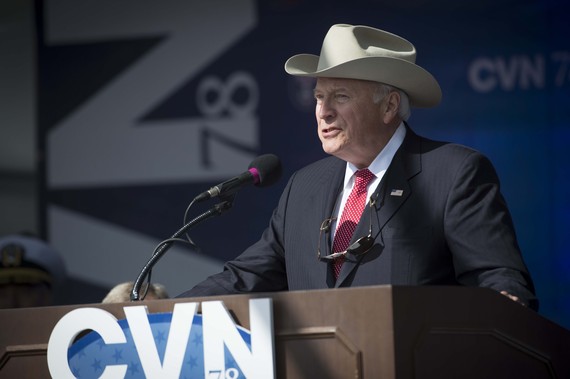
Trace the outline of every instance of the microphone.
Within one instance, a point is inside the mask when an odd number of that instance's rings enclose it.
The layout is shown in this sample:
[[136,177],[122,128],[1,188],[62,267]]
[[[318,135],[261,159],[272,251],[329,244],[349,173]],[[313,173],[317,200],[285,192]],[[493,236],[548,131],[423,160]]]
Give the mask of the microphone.
[[[281,163],[277,156],[270,154],[266,154],[256,158],[251,162],[247,171],[231,179],[217,185],[202,193],[195,198],[192,203],[206,200],[217,196],[224,197],[228,197],[232,195],[245,185],[251,184],[262,187],[270,185],[274,183],[280,178],[282,171]],[[131,301],[136,301],[140,300],[140,289],[145,278],[148,277],[150,283],[150,273],[153,267],[166,252],[173,243],[189,229],[200,222],[216,215],[219,215],[231,208],[233,199],[227,199],[212,208],[183,226],[171,238],[161,242],[154,251],[152,257],[142,269],[133,286],[130,297]]]
[[193,201],[200,202],[216,197],[226,197],[232,195],[243,187],[250,184],[261,187],[272,185],[280,178],[282,171],[281,163],[278,157],[272,154],[265,154],[254,159],[250,164],[247,171],[233,178],[221,183],[198,195]]

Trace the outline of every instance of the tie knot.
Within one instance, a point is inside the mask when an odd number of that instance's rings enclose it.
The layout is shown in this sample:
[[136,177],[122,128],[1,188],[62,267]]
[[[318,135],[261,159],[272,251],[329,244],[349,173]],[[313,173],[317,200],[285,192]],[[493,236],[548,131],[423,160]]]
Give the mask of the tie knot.
[[355,182],[355,188],[362,189],[366,189],[367,186],[374,177],[375,179],[375,175],[367,169],[362,169],[357,171],[356,170],[355,177],[356,175]]

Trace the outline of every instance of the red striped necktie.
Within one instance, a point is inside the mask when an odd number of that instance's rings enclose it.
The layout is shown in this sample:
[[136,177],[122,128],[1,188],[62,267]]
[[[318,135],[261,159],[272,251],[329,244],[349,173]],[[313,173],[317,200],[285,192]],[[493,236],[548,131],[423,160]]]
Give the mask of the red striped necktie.
[[[333,243],[333,253],[345,251],[348,247],[355,229],[359,221],[365,207],[367,198],[367,187],[371,180],[376,177],[367,169],[362,169],[355,172],[355,183],[344,207],[336,232]],[[344,255],[335,259],[333,263],[335,281],[337,279],[344,261]]]

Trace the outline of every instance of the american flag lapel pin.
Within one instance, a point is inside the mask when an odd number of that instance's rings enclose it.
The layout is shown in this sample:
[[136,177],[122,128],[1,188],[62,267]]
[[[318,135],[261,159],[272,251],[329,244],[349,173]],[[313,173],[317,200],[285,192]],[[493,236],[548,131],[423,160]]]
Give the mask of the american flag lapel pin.
[[403,194],[403,190],[399,189],[392,189],[391,193],[389,194],[392,196],[396,196],[401,197]]

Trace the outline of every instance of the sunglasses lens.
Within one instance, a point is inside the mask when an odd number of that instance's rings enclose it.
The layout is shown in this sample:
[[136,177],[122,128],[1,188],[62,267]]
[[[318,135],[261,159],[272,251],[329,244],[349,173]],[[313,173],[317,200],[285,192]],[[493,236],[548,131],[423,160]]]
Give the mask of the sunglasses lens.
[[348,253],[350,253],[354,255],[360,255],[365,253],[373,247],[374,240],[371,236],[367,236],[359,239],[349,246],[347,250]]

